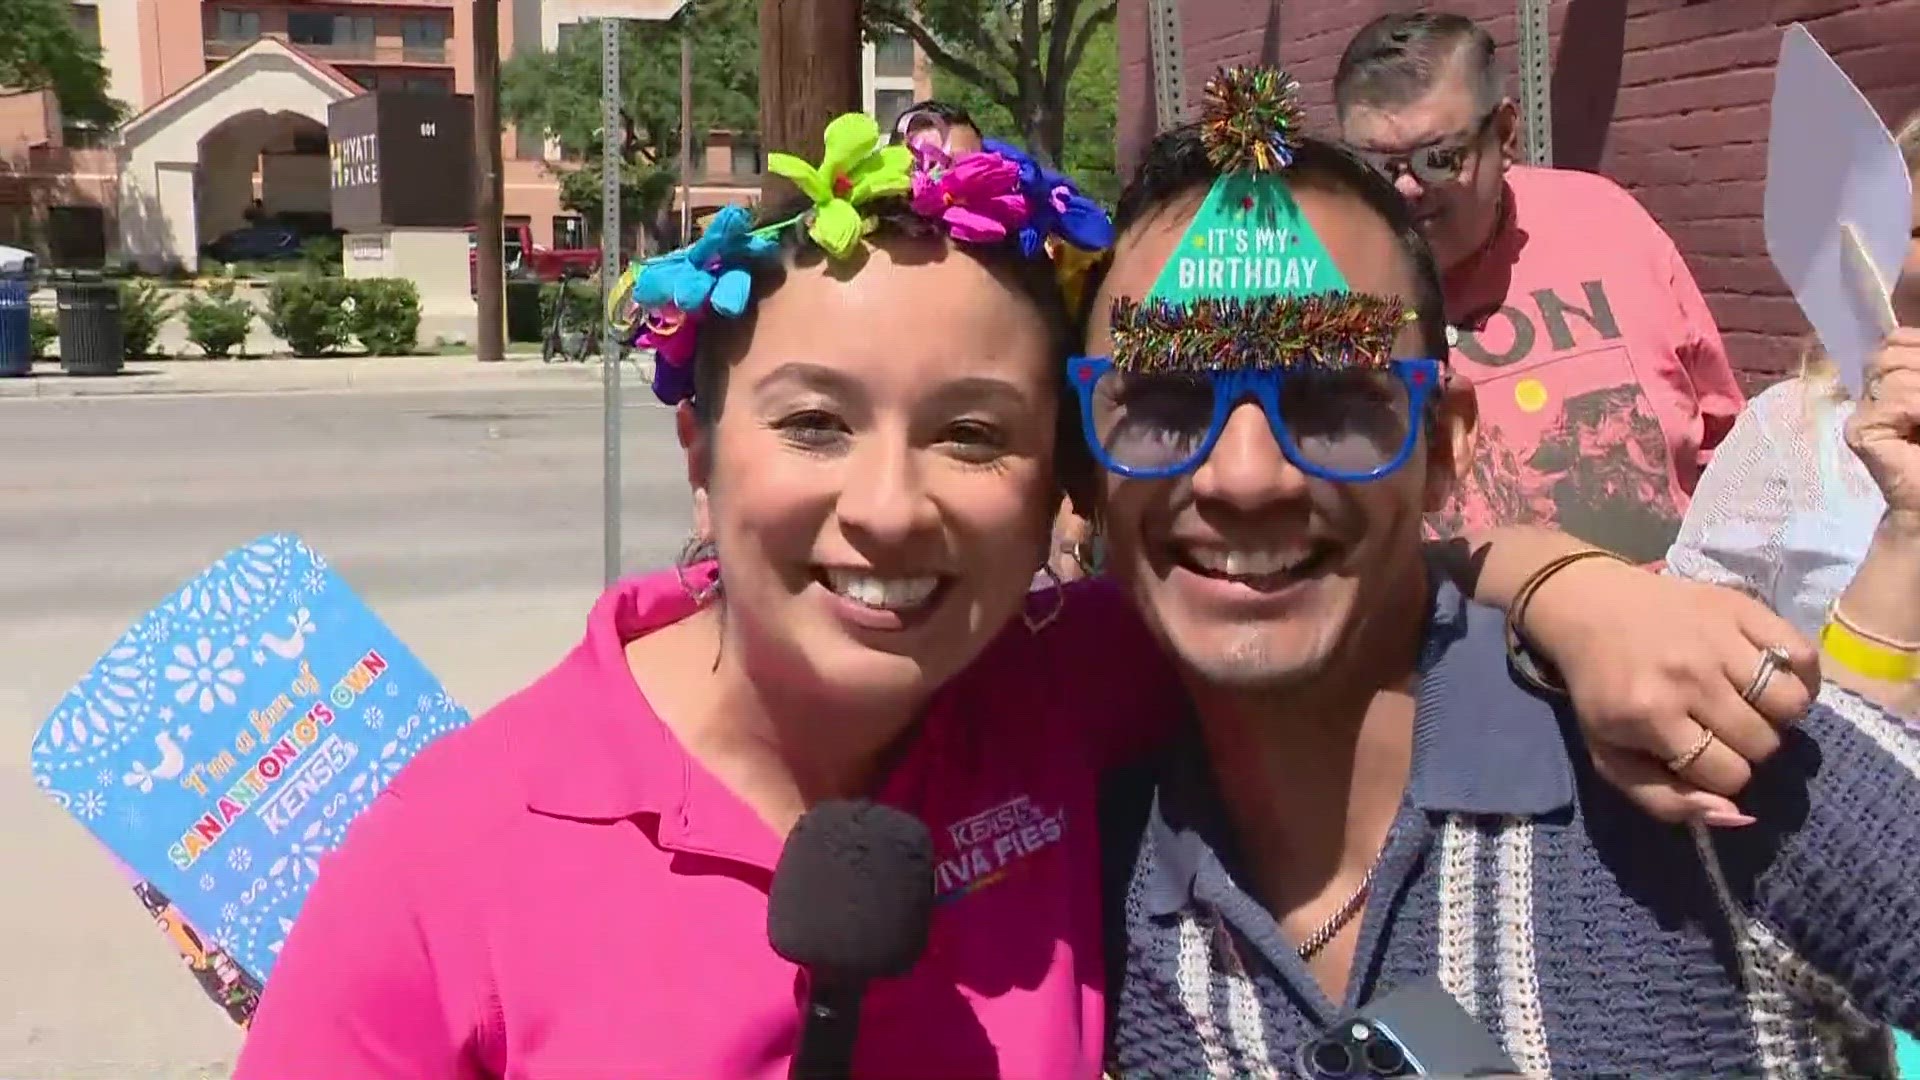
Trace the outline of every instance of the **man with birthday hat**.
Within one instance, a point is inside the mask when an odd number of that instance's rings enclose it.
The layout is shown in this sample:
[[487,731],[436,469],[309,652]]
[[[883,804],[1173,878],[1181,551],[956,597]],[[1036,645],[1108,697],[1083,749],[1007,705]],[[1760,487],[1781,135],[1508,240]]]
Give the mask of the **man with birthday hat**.
[[[1298,134],[1293,85],[1278,71],[1240,69],[1209,83],[1206,121],[1159,137],[1121,203],[1113,264],[1095,292],[1088,355],[1068,361],[1089,441],[1105,473],[1100,496],[1113,570],[1183,674],[1193,722],[1167,755],[1112,782],[1104,803],[1114,1072],[1127,1077],[1303,1075],[1299,1051],[1355,1007],[1419,980],[1434,980],[1527,1076],[1874,1075],[1885,1063],[1884,1023],[1920,1023],[1920,742],[1866,701],[1830,687],[1755,774],[1737,813],[1691,829],[1652,822],[1595,777],[1570,709],[1492,610],[1472,604],[1422,558],[1422,516],[1446,500],[1472,457],[1473,395],[1449,370],[1436,266],[1408,211],[1388,182],[1349,151]],[[1667,764],[1679,776],[1723,763],[1730,749],[1706,734]],[[1806,693],[1762,651],[1754,700]]]

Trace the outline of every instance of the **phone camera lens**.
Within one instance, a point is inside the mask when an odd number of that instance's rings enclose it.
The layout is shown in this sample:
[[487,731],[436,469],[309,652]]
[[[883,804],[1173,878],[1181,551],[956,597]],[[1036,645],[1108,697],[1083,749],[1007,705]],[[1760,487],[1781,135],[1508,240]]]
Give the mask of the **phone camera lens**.
[[1394,1041],[1374,1031],[1362,1046],[1362,1054],[1369,1070],[1376,1076],[1391,1077],[1401,1075],[1407,1064],[1405,1053]]
[[1344,1042],[1327,1037],[1312,1046],[1309,1057],[1313,1075],[1324,1080],[1339,1080],[1353,1075],[1357,1062],[1353,1052]]

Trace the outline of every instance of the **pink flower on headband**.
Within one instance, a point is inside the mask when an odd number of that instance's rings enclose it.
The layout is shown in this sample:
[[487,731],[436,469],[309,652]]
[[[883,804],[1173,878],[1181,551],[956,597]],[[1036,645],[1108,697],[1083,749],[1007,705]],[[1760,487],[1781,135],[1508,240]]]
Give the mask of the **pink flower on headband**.
[[1031,212],[1019,185],[1019,166],[996,153],[973,153],[958,158],[942,169],[921,171],[914,176],[911,207],[918,215],[943,221],[954,239],[972,243],[999,242],[1025,224]]
[[648,312],[638,344],[655,352],[653,387],[657,397],[665,404],[676,405],[694,395],[693,364],[697,335],[695,319],[673,306]]

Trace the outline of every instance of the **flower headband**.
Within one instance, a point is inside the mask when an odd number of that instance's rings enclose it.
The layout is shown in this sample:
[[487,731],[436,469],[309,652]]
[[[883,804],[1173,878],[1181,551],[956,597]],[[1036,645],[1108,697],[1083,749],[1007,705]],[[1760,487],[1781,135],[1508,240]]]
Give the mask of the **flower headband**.
[[1208,81],[1199,132],[1209,160],[1220,175],[1144,301],[1117,296],[1112,315],[1113,365],[1140,372],[1193,371],[1309,363],[1324,367],[1376,367],[1391,361],[1393,340],[1414,314],[1399,300],[1352,291],[1295,200],[1285,178],[1300,146],[1302,119],[1297,83],[1275,67],[1227,68]]
[[982,152],[953,155],[936,139],[915,140],[911,146],[882,146],[880,129],[871,116],[856,113],[840,116],[826,128],[822,161],[816,166],[789,154],[769,154],[767,170],[791,181],[813,204],[807,211],[787,220],[754,229],[748,208],[732,204],[718,213],[698,240],[684,248],[639,265],[631,293],[641,312],[637,344],[655,350],[654,392],[667,405],[691,399],[697,329],[707,318],[738,318],[752,301],[752,267],[778,252],[783,232],[795,228],[830,258],[841,262],[857,254],[863,239],[878,227],[875,203],[903,199],[913,214],[958,244],[1014,246],[1027,258],[1052,260],[1071,304],[1077,304],[1087,270],[1113,242],[1113,226],[1105,211],[1065,177],[1042,166],[1012,145],[990,141]]

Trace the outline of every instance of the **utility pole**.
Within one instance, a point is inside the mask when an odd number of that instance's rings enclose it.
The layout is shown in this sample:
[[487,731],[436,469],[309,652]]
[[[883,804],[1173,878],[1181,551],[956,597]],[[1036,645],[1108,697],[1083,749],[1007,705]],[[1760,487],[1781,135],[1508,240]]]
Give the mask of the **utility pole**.
[[475,279],[478,321],[475,345],[478,359],[484,363],[504,360],[503,171],[499,101],[499,37],[498,0],[473,0],[474,137],[479,161],[475,245]]
[[[836,115],[863,110],[861,0],[761,0],[759,15],[761,46],[760,95],[763,152],[785,152],[817,163],[824,149],[823,129]],[[774,202],[787,196],[793,189],[785,181],[768,175],[763,182],[763,199]]]

